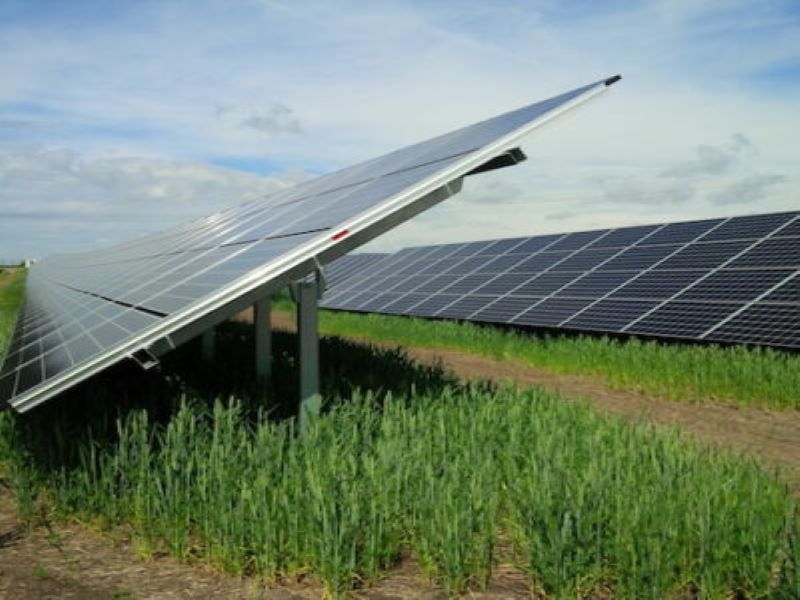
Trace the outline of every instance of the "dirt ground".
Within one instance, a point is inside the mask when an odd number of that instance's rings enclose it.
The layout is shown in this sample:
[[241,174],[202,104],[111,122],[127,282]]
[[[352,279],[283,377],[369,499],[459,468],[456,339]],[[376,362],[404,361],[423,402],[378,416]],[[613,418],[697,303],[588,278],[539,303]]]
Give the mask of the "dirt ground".
[[[21,526],[15,512],[12,493],[8,485],[0,479],[0,600],[79,599],[170,599],[219,598],[232,599],[297,600],[323,597],[321,587],[313,581],[282,582],[278,585],[220,574],[203,565],[187,565],[165,556],[142,561],[122,532],[102,533],[80,524],[51,528],[41,527],[29,532]],[[439,363],[463,379],[511,380],[521,385],[538,385],[561,392],[567,397],[584,399],[600,409],[632,419],[679,427],[701,440],[755,457],[766,464],[778,467],[800,494],[800,412],[782,412],[715,404],[696,404],[668,401],[630,392],[614,390],[598,378],[554,374],[520,364],[490,359],[463,352],[443,349],[409,349],[409,355],[423,363]],[[408,560],[367,591],[353,595],[364,600],[432,600],[446,597],[423,578],[413,561]],[[468,597],[484,600],[530,598],[523,574],[508,563],[498,567],[488,591]],[[273,324],[280,329],[293,329],[291,315],[275,312]]]

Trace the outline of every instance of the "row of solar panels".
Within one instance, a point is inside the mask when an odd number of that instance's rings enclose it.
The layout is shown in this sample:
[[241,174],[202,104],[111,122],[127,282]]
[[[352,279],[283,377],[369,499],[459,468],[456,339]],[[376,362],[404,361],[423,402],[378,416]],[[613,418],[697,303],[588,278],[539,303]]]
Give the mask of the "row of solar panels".
[[543,123],[601,93],[619,76],[587,85],[543,101],[456,130],[170,230],[99,251],[48,257],[29,270],[26,301],[0,375],[0,408],[5,401],[18,410],[27,410],[117,361],[142,353],[166,351],[202,329],[212,325],[255,295],[267,293],[314,270],[319,263],[336,258],[460,190],[463,177],[495,167],[512,165],[525,157],[516,147],[517,141]]
[[330,266],[330,285],[322,303],[327,309],[460,319],[483,322],[793,347],[800,347],[800,212],[781,213],[476,242],[415,247],[386,255],[346,256]]

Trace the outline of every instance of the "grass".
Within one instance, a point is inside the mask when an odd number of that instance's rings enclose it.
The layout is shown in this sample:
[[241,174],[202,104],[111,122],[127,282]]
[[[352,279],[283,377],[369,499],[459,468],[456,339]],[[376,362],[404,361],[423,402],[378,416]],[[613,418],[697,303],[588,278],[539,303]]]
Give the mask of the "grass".
[[[231,323],[217,335],[225,357],[219,373],[209,375],[192,368],[200,348],[184,347],[162,366],[162,375],[117,370],[26,416],[0,415],[0,458],[10,467],[21,513],[34,522],[39,518],[76,519],[109,527],[126,526],[142,556],[166,551],[184,560],[207,562],[230,572],[276,579],[311,574],[333,598],[376,581],[406,556],[414,556],[426,576],[451,595],[484,587],[499,563],[513,563],[526,574],[531,588],[553,598],[612,596],[616,598],[721,598],[792,597],[799,587],[796,504],[784,484],[752,462],[702,447],[672,432],[626,422],[542,391],[458,385],[439,369],[415,367],[400,351],[371,349],[336,338],[323,340],[325,396],[332,399],[304,437],[295,435],[292,421],[269,418],[278,409],[242,386],[231,399],[219,386],[248,380],[249,327]],[[276,336],[276,372],[289,372],[295,339],[287,334]],[[374,387],[376,368],[386,385],[379,393],[348,391],[362,383]]]
[[[220,330],[217,369],[196,369],[200,348],[189,344],[166,357],[158,373],[122,364],[25,416],[0,413],[0,459],[14,487],[20,514],[31,523],[53,518],[126,528],[141,556],[166,551],[186,561],[209,563],[232,573],[276,579],[309,575],[318,578],[332,598],[375,582],[406,557],[414,556],[426,576],[451,595],[485,587],[498,565],[512,563],[526,574],[531,591],[552,598],[796,598],[800,593],[800,524],[796,504],[785,484],[754,462],[705,447],[674,432],[624,421],[540,390],[460,385],[440,368],[415,366],[402,351],[372,348],[339,338],[324,338],[321,348],[326,409],[303,437],[295,434],[291,403],[278,400],[296,397],[294,336],[279,333],[275,339],[275,381],[267,392],[256,385],[252,370],[252,330],[231,322]],[[644,344],[623,347],[596,339],[597,349],[567,338],[538,339],[456,324],[325,313],[322,329],[352,327],[347,335],[384,335],[387,340],[456,348],[470,340],[484,352],[556,365],[581,352],[583,369],[662,350]],[[762,353],[775,377],[784,375],[771,361],[790,360]],[[5,287],[0,294],[19,297],[19,292]]]
[[0,274],[0,357],[2,357],[5,349],[10,340],[12,334],[17,312],[22,300],[24,293],[25,271],[21,269],[17,269],[13,271]]
[[[16,487],[27,491],[21,502],[43,502],[55,515],[129,526],[142,547],[169,552],[181,558],[208,561],[231,572],[276,578],[311,573],[321,578],[330,596],[375,581],[407,551],[418,559],[425,574],[451,594],[484,587],[498,558],[498,542],[510,536],[516,560],[529,576],[531,586],[559,599],[611,590],[616,598],[664,598],[674,593],[716,598],[790,594],[797,584],[795,547],[798,532],[792,501],[785,488],[754,465],[688,445],[681,437],[621,423],[541,392],[494,391],[457,391],[388,403],[378,412],[369,396],[358,396],[314,422],[308,434],[298,439],[290,425],[248,419],[241,404],[219,402],[210,409],[187,399],[165,424],[154,423],[146,410],[134,411],[117,422],[117,437],[107,440],[88,429],[79,438],[56,435],[48,455],[74,455],[72,465],[49,464],[12,451]],[[28,515],[44,510],[22,507]]]
[[[322,311],[320,326],[322,333],[398,344],[409,347],[439,348],[460,350],[500,360],[510,360],[556,373],[589,375],[604,378],[613,388],[639,391],[651,395],[674,400],[731,402],[739,405],[778,409],[800,409],[800,355],[773,350],[734,346],[669,344],[632,339],[623,341],[611,338],[575,335],[537,335],[454,321],[437,321],[385,315]],[[279,307],[284,309],[292,307],[283,302]]]

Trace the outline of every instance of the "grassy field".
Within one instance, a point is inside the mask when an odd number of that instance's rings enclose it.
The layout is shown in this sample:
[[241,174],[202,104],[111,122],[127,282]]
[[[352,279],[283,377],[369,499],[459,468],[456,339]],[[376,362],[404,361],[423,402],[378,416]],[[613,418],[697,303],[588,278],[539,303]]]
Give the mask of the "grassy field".
[[13,332],[13,328],[17,312],[24,293],[24,286],[25,272],[21,269],[13,269],[0,274],[0,358],[2,356],[9,339]]
[[[399,344],[403,346],[456,349],[497,359],[509,360],[559,373],[582,374],[601,377],[618,389],[634,390],[669,399],[696,401],[719,401],[777,409],[800,409],[800,355],[765,349],[700,345],[665,344],[652,341],[626,340],[575,335],[536,335],[452,321],[436,321],[394,316],[323,311],[319,325],[323,333]],[[277,306],[284,310],[292,310],[292,306],[284,301]]]
[[[415,373],[402,354],[373,350],[373,356],[406,385],[378,396],[360,392],[332,404],[303,437],[295,435],[290,421],[269,420],[264,405],[245,393],[238,399],[212,399],[202,385],[136,392],[127,406],[108,385],[62,400],[71,410],[55,405],[24,418],[3,415],[0,454],[11,467],[21,513],[33,522],[44,515],[129,528],[142,555],[164,550],[186,560],[204,560],[231,572],[276,578],[308,572],[321,579],[332,597],[375,580],[403,556],[414,555],[426,575],[451,594],[484,586],[498,562],[516,563],[528,575],[531,587],[555,599],[607,593],[617,598],[705,597],[791,597],[798,584],[797,521],[794,502],[784,485],[752,463],[703,448],[672,433],[630,424],[540,391],[457,387],[443,374],[427,369],[418,374],[425,392],[416,392]],[[328,369],[355,384],[365,362],[354,346],[340,340],[327,340],[325,354],[341,358]],[[284,365],[291,341],[287,335],[278,339]],[[241,332],[230,329],[228,341],[240,340]]]
[[[252,327],[230,322],[218,332],[219,358],[215,369],[196,369],[200,348],[190,344],[165,357],[159,373],[122,364],[26,416],[0,413],[0,456],[15,490],[20,513],[31,525],[48,520],[75,520],[129,532],[142,557],[164,550],[186,561],[207,562],[230,572],[276,579],[303,574],[318,578],[332,598],[368,585],[411,555],[426,575],[450,595],[484,587],[498,565],[512,564],[526,574],[532,592],[551,598],[796,598],[800,588],[800,522],[793,496],[779,479],[748,460],[711,450],[672,432],[626,422],[542,391],[460,385],[440,369],[415,365],[401,350],[381,350],[334,337],[321,342],[325,411],[302,437],[295,433],[290,415],[296,393],[294,335],[275,336],[275,379],[269,391],[257,388],[252,371]],[[325,315],[325,329],[340,315]]]

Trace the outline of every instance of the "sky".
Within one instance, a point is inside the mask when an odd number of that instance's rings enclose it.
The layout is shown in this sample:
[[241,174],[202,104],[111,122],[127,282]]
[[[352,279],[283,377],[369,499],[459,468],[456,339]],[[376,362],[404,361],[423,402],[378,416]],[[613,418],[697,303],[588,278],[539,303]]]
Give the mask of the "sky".
[[410,1],[196,0],[176,1],[0,0],[0,261],[97,248],[159,230],[619,72],[624,79],[608,93],[531,135],[522,144],[529,160],[516,167],[467,179],[462,193],[370,243],[366,250],[388,251],[407,246],[800,209],[800,4],[795,0],[504,1]]

